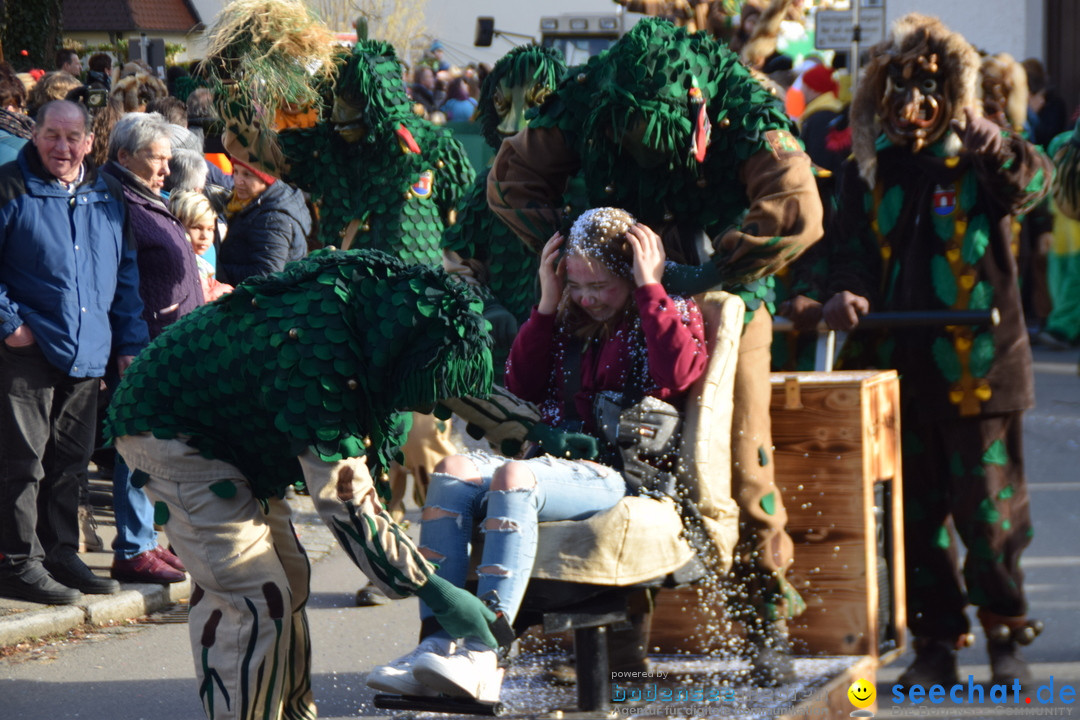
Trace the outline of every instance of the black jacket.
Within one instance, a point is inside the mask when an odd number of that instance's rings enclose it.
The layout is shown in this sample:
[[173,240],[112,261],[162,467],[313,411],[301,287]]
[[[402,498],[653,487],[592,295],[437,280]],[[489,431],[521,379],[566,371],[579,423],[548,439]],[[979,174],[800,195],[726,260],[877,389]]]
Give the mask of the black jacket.
[[312,219],[301,192],[279,179],[271,185],[257,198],[229,219],[228,230],[217,261],[220,281],[235,285],[249,277],[267,275],[282,270],[287,263],[304,257],[307,252],[307,240],[312,228]]

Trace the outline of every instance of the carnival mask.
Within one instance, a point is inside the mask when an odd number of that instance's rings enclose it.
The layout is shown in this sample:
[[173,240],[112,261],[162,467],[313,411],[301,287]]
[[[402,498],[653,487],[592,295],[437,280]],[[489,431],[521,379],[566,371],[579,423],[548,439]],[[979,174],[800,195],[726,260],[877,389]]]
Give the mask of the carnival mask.
[[492,97],[492,102],[499,119],[497,131],[501,137],[509,137],[515,135],[526,127],[525,113],[530,109],[541,105],[551,92],[551,87],[543,81],[529,82],[513,86],[508,79],[504,78],[499,83]]
[[331,115],[331,122],[335,131],[341,139],[348,143],[353,144],[361,141],[367,135],[367,127],[363,120],[364,108],[344,98],[338,94],[334,99]]
[[953,114],[947,81],[939,66],[937,53],[909,58],[899,58],[888,65],[884,95],[880,100],[879,113],[885,132],[891,141],[898,145],[910,146],[914,153],[942,138],[949,128],[949,121]]

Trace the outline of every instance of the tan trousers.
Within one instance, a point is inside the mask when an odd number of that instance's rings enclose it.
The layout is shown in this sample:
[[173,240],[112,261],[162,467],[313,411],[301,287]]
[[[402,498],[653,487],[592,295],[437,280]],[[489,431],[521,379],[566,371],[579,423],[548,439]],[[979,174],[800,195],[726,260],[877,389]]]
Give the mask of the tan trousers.
[[460,449],[451,442],[451,420],[442,421],[429,414],[413,412],[412,417],[413,424],[402,449],[404,464],[393,462],[388,472],[391,491],[390,512],[395,521],[401,522],[405,514],[404,496],[406,487],[407,475],[411,473],[414,481],[414,502],[419,507],[423,506],[432,471],[437,463],[444,458],[459,453]]
[[781,494],[775,484],[770,412],[771,391],[770,376],[770,348],[772,340],[772,321],[768,312],[762,308],[755,311],[741,338],[734,387],[732,434],[732,494],[740,509],[740,540],[736,549],[734,571],[740,585],[742,598],[757,608],[763,603],[782,605],[779,586],[784,573],[793,561],[793,543],[785,528],[787,517]]
[[[201,701],[210,720],[242,718],[315,718],[316,710],[310,683],[310,645],[305,607],[309,592],[310,565],[293,527],[288,502],[274,498],[260,503],[238,469],[225,462],[205,458],[184,442],[141,435],[118,438],[116,447],[129,466],[151,476],[144,489],[154,504],[168,508],[166,531],[197,586],[191,600],[189,627]],[[408,594],[427,581],[431,568],[381,507],[365,465],[356,459],[327,464],[308,452],[299,458],[303,475],[320,516],[360,569],[392,598]]]

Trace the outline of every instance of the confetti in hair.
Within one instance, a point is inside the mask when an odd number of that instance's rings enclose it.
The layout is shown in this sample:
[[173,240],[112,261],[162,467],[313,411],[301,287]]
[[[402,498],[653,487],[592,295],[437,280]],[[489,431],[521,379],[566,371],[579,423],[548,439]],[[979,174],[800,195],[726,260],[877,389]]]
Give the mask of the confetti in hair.
[[637,221],[628,211],[619,208],[601,207],[586,211],[576,220],[571,228],[567,248],[568,254],[578,256],[588,260],[598,260],[617,276],[625,278],[632,277],[633,256],[625,234]]

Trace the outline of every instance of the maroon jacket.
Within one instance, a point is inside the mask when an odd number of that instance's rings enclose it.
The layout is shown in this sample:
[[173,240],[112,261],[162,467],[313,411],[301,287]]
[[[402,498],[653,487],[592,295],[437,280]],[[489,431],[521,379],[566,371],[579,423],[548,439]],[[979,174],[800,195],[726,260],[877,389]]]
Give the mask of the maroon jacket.
[[[581,353],[580,386],[574,397],[577,418],[583,420],[587,431],[596,433],[591,421],[593,399],[596,393],[605,390],[625,391],[635,355],[645,350],[649,375],[642,387],[646,394],[680,405],[689,387],[704,373],[707,363],[703,320],[699,309],[692,300],[669,296],[660,284],[650,284],[634,290],[645,348],[640,347],[640,335],[635,343],[632,319],[624,319],[608,340],[598,345],[594,343]],[[521,398],[539,404],[545,423],[557,426],[568,419],[563,396],[564,372],[563,362],[570,342],[579,342],[557,325],[556,315],[541,314],[535,308],[515,338],[506,367],[505,386]]]
[[[139,273],[139,293],[144,305],[143,317],[148,324],[151,340],[161,334],[166,327],[204,303],[196,258],[183,226],[168,210],[163,200],[144,185],[131,173],[115,162],[110,162],[101,169],[121,182],[127,204],[132,234],[136,244]],[[176,304],[175,310],[162,312]]]

